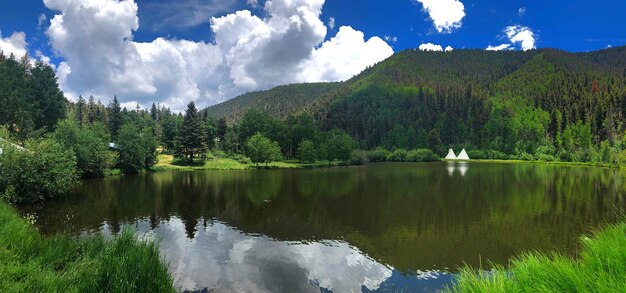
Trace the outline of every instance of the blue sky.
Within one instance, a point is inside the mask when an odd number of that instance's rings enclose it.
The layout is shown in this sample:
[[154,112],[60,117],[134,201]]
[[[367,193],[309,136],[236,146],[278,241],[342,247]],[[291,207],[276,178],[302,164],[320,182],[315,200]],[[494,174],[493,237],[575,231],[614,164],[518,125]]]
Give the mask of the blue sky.
[[[0,0],[0,46],[6,51],[22,48],[38,58],[48,58],[57,69],[62,88],[72,98],[80,94],[95,94],[104,100],[117,93],[127,103],[158,101],[176,108],[183,100],[194,99],[205,105],[213,104],[247,91],[268,88],[279,84],[297,82],[343,80],[372,64],[382,60],[392,53],[411,48],[443,49],[449,46],[454,49],[471,48],[525,49],[551,47],[575,52],[595,50],[626,44],[626,1],[555,1],[420,0],[366,1],[312,0],[275,0],[272,9],[265,0],[45,0]],[[153,61],[181,59],[169,67],[181,70],[157,74]],[[111,10],[109,20],[89,15]],[[57,15],[65,20],[52,29],[51,21]],[[184,80],[168,80],[167,75],[184,76]],[[127,84],[131,81],[140,84],[135,89]],[[290,21],[296,27],[292,32],[288,29]],[[356,57],[349,50],[361,52]],[[236,35],[235,40],[229,39],[228,35]],[[238,13],[246,9],[250,14]],[[145,74],[131,74],[144,70]],[[164,42],[155,42],[160,37]]]

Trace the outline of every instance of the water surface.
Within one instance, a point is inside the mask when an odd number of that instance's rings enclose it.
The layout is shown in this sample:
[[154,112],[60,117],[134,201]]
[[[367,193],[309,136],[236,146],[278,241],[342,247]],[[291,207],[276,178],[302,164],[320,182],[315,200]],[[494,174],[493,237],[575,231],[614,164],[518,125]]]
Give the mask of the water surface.
[[44,233],[68,232],[77,235],[100,233],[115,235],[127,226],[158,239],[180,290],[220,289],[227,292],[337,292],[382,291],[433,292],[449,284],[458,267],[466,264],[488,268],[491,263],[506,265],[511,257],[528,250],[548,251],[553,250],[568,254],[576,253],[579,236],[605,224],[620,220],[626,208],[624,175],[611,169],[523,164],[444,163],[401,163],[322,169],[237,171],[167,172],[84,181],[72,196],[39,206],[24,207],[22,212],[36,215],[37,225]]

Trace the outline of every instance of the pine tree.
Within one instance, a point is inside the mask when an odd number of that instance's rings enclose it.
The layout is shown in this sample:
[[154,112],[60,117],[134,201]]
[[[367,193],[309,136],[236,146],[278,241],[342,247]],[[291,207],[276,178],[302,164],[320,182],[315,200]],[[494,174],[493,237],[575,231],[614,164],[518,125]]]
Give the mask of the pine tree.
[[80,95],[78,100],[75,111],[75,118],[77,122],[82,126],[85,121],[86,123],[87,112],[88,112],[86,103],[85,99]]
[[97,121],[97,106],[95,102],[95,100],[93,96],[91,96],[90,95],[89,100],[87,107],[87,121],[91,124]]
[[123,120],[121,111],[121,107],[116,96],[115,95],[113,100],[107,109],[109,121],[108,126],[110,132],[113,138],[117,137],[118,132],[121,127],[123,123]]
[[204,123],[202,117],[198,112],[193,101],[189,103],[184,116],[183,123],[179,133],[178,139],[177,154],[186,159],[191,165],[196,154],[204,154],[206,150]]

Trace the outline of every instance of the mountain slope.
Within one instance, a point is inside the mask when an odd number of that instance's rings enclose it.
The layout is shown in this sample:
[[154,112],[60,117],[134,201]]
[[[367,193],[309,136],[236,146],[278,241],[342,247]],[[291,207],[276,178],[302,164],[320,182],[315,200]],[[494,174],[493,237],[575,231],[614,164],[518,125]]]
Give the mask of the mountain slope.
[[269,113],[278,118],[284,119],[289,115],[297,112],[302,109],[307,107],[318,98],[328,92],[340,86],[340,83],[310,83],[308,84],[296,84],[281,86],[265,91],[252,92],[240,96],[220,104],[207,108],[208,113],[216,119],[222,118],[226,118],[228,122],[237,122],[248,109],[257,109]]
[[[366,70],[346,82],[333,84],[288,85],[267,91],[245,95],[228,102],[238,106],[227,108],[224,104],[209,108],[210,112],[237,117],[247,109],[258,108],[282,119],[288,114],[312,113],[323,129],[340,128],[358,140],[363,148],[382,146],[390,148],[412,148],[428,146],[433,140],[447,146],[471,146],[513,153],[533,152],[539,146],[555,146],[559,148],[568,143],[573,148],[588,148],[577,140],[587,140],[586,129],[591,129],[593,143],[620,138],[626,129],[626,46],[587,53],[572,53],[551,49],[544,49],[527,51],[490,52],[481,50],[460,50],[449,52],[427,52],[412,50],[401,52]],[[589,151],[585,149],[585,156],[590,156]]]

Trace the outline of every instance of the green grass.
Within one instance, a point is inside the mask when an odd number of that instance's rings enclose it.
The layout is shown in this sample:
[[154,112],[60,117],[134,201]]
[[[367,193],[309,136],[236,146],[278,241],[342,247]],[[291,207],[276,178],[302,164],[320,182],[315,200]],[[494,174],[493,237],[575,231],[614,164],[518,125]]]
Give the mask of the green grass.
[[582,250],[578,258],[574,259],[558,254],[528,253],[512,260],[508,269],[498,266],[491,271],[478,271],[468,268],[463,268],[453,287],[448,289],[448,292],[626,292],[626,222],[608,227],[591,237],[582,237]]
[[195,160],[193,164],[188,165],[175,159],[172,155],[160,154],[157,158],[157,164],[151,169],[155,171],[182,170],[184,171],[205,170],[247,170],[260,168],[281,169],[306,168],[315,168],[333,166],[339,165],[339,162],[334,162],[330,164],[326,161],[319,161],[315,163],[301,163],[294,160],[290,160],[266,164],[246,164],[230,158],[212,158],[207,160],[203,163]]
[[13,209],[4,202],[0,202],[0,292],[174,292],[172,277],[168,274],[167,266],[163,263],[156,246],[153,242],[138,240],[132,232],[126,230],[113,240],[107,240],[102,237],[92,237],[87,239],[77,240],[61,235],[47,237],[41,236],[28,220],[21,219]]

